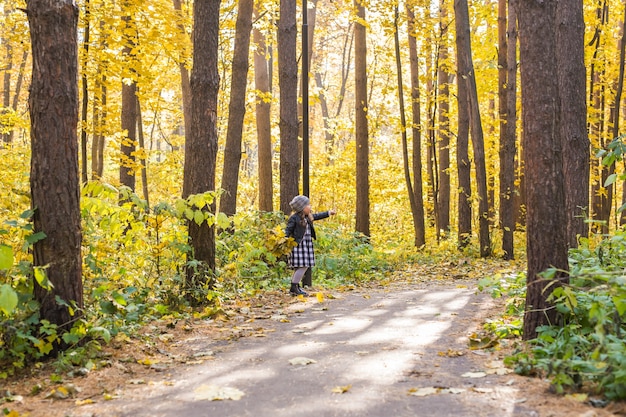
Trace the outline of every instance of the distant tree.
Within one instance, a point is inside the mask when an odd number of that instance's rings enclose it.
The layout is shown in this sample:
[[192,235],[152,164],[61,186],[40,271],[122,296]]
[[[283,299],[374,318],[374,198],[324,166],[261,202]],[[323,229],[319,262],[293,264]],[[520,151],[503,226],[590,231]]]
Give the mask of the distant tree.
[[293,197],[299,193],[299,179],[300,165],[298,141],[298,119],[297,108],[298,80],[297,76],[298,72],[296,54],[296,2],[289,0],[280,0],[280,16],[278,26],[278,62],[279,66],[280,116],[279,126],[280,132],[280,209],[285,213],[290,213],[289,203]]
[[438,233],[442,232],[446,237],[450,229],[450,197],[451,193],[450,158],[450,94],[449,35],[448,7],[445,0],[440,0],[439,11],[439,30],[437,87],[438,87],[437,99],[438,121],[437,140],[438,162],[438,188],[437,209],[438,213],[437,218],[437,225]]
[[[259,193],[259,210],[269,212],[273,211],[272,145],[271,134],[271,100],[269,96],[271,93],[270,61],[264,33],[259,29],[253,28],[253,41],[256,46],[254,54],[254,63],[255,87],[257,92],[256,107],[256,121],[258,148],[258,171]],[[259,11],[255,9],[255,21],[259,16]]]
[[472,52],[470,38],[469,16],[467,0],[454,0],[457,52],[459,71],[459,83],[465,82],[466,86],[468,109],[470,118],[470,125],[478,198],[478,212],[480,257],[488,257],[491,253],[491,244],[489,226],[489,212],[486,171],[484,143],[479,107],[475,74],[472,59]]
[[[194,2],[193,59],[193,66],[191,74],[191,133],[186,137],[183,194],[183,198],[193,195],[215,190],[215,184],[217,149],[217,107],[219,85],[218,56],[219,20],[220,0],[202,0]],[[200,263],[200,269],[187,268],[188,283],[194,280],[212,285],[212,274],[215,269],[215,229],[205,221],[199,224],[192,220],[188,224],[188,234],[192,250],[189,258]]]
[[521,1],[518,9],[520,42],[522,104],[524,139],[523,145],[525,166],[527,210],[527,278],[526,311],[524,319],[524,339],[536,338],[536,327],[547,324],[556,324],[557,312],[546,300],[551,291],[545,289],[551,282],[538,275],[549,268],[556,268],[556,279],[566,280],[568,261],[567,229],[561,149],[562,143],[558,137],[562,132],[559,127],[559,86],[557,74],[558,65],[556,49],[556,14],[558,0],[548,0],[543,2]]
[[87,158],[88,152],[87,123],[89,104],[89,97],[88,78],[86,69],[88,64],[90,36],[90,0],[85,0],[83,48],[83,59],[82,64],[83,68],[81,80],[82,86],[81,109],[81,181],[84,185],[88,180],[88,162]]
[[246,108],[246,99],[247,79],[249,63],[249,50],[252,25],[252,17],[254,6],[254,0],[239,0],[236,27],[233,58],[232,64],[231,89],[228,116],[228,122],[224,155],[224,163],[221,187],[224,191],[220,200],[220,211],[232,216],[236,212],[239,175],[242,151],[241,152],[244,119]]
[[368,111],[367,80],[367,55],[365,13],[365,7],[361,0],[354,0],[354,5],[356,9],[357,21],[355,25],[355,126],[356,148],[356,231],[370,237],[370,222],[369,211],[370,207],[369,196],[369,139],[367,115]]
[[122,17],[125,23],[124,36],[124,46],[122,51],[125,61],[125,69],[127,72],[123,75],[122,90],[121,128],[125,133],[121,143],[121,157],[119,173],[120,184],[127,186],[134,191],[136,183],[135,168],[135,164],[137,112],[137,82],[134,67],[135,54],[137,39],[136,23],[134,19],[130,3],[127,1],[123,4],[127,14]]
[[499,36],[498,62],[499,90],[500,145],[499,149],[500,169],[499,183],[500,187],[500,205],[499,216],[502,233],[502,249],[504,253],[504,259],[514,259],[514,242],[513,237],[515,229],[514,193],[515,187],[516,126],[516,97],[517,51],[517,21],[514,2],[510,0],[499,0],[498,28]]
[[[45,233],[46,237],[33,245],[33,266],[45,269],[48,279],[53,286],[51,290],[44,288],[35,279],[34,288],[35,299],[40,303],[40,319],[68,329],[81,313],[83,306],[82,265],[81,256],[81,228],[77,129],[78,119],[78,41],[77,37],[78,9],[74,0],[27,0],[27,10],[33,55],[32,79],[29,100],[31,123],[31,171],[30,176],[34,231]],[[67,305],[73,305],[71,312]]]
[[423,199],[422,170],[421,135],[422,131],[421,116],[419,72],[419,63],[417,51],[415,15],[413,11],[413,5],[407,3],[407,11],[409,30],[408,40],[409,46],[411,81],[412,139],[412,163],[413,177],[414,211],[412,205],[412,211],[415,230],[415,246],[419,248],[426,244],[425,236],[424,203]]

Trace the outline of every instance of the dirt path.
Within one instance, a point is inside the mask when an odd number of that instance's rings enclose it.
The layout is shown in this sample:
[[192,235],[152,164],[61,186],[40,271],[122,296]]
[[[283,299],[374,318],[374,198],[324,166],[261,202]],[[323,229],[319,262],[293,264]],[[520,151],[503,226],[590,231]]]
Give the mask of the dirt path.
[[479,328],[486,317],[497,314],[497,309],[488,295],[478,294],[466,282],[451,284],[417,284],[337,293],[335,299],[313,297],[289,300],[282,307],[258,306],[265,314],[257,313],[257,319],[238,325],[242,337],[216,338],[200,337],[192,332],[171,345],[185,348],[188,357],[203,358],[195,363],[154,365],[143,375],[128,375],[114,387],[106,387],[112,400],[104,401],[100,395],[85,400],[86,393],[78,394],[73,400],[55,401],[49,399],[26,402],[22,412],[39,415],[39,410],[47,409],[46,416],[52,417],[50,410],[63,411],[59,415],[75,417],[118,416],[185,416],[269,417],[384,416],[491,416],[495,417],[518,416],[607,416],[612,414],[546,392],[546,382],[507,374],[499,364],[498,353],[468,350],[468,336]]

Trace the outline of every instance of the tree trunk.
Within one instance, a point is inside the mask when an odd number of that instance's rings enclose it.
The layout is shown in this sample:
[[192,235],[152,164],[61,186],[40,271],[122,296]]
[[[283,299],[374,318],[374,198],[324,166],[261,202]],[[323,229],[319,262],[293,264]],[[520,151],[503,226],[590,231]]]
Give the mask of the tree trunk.
[[143,121],[141,108],[141,104],[138,96],[136,101],[137,123],[137,129],[138,145],[140,150],[143,150],[140,154],[139,165],[141,168],[142,190],[144,200],[146,201],[146,205],[149,211],[150,205],[148,186],[147,169],[148,159],[146,158],[147,152],[145,145],[144,135],[143,128]]
[[[589,44],[595,48],[590,63],[590,80],[589,85],[590,117],[591,121],[589,129],[589,137],[593,141],[592,146],[599,148],[604,148],[605,125],[604,106],[604,96],[600,81],[604,75],[603,64],[599,58],[602,45],[601,38],[602,31],[608,20],[608,7],[605,0],[597,5],[596,12],[597,25],[592,39]],[[594,179],[591,185],[592,207],[591,217],[596,221],[605,221],[605,224],[601,226],[597,223],[592,224],[592,229],[596,232],[600,231],[604,233],[608,233],[608,214],[605,220],[605,215],[607,202],[606,195],[608,191],[604,191],[604,181],[608,176],[608,168],[600,163],[600,159],[593,157],[591,165],[597,172],[593,175]],[[610,206],[608,212],[610,216]],[[597,178],[601,178],[599,182]]]
[[457,45],[457,94],[458,116],[457,149],[456,148],[458,177],[458,244],[460,248],[465,248],[470,244],[472,235],[471,170],[469,155],[469,132],[470,128],[469,97],[467,89],[467,84],[464,80],[461,64],[463,60],[460,49]]
[[[2,41],[6,48],[6,65],[4,69],[3,86],[3,105],[5,109],[4,111],[9,108],[11,95],[11,78],[13,66],[13,49],[9,39],[3,36]],[[13,12],[13,8],[9,5],[5,5],[4,15],[5,21]],[[11,143],[11,137],[9,132],[7,132],[2,134],[2,141],[6,144]]]
[[499,0],[499,43],[500,47],[498,51],[499,85],[500,149],[499,147],[500,173],[499,179],[500,187],[500,209],[499,216],[502,233],[502,241],[503,259],[508,260],[514,259],[514,240],[515,220],[514,201],[515,179],[516,131],[516,85],[517,59],[516,55],[517,25],[515,7],[512,0]]
[[[137,116],[136,108],[137,96],[136,94],[137,84],[134,78],[135,74],[134,67],[134,51],[136,47],[136,25],[134,19],[130,10],[127,10],[128,15],[124,15],[125,27],[125,40],[122,52],[127,72],[126,77],[131,78],[130,82],[124,81],[122,85],[122,95],[121,126],[125,134],[122,140],[121,147],[121,156],[119,174],[120,184],[129,187],[134,193],[136,184],[135,171],[136,132]],[[129,9],[129,5],[127,3],[124,8]]]
[[398,19],[399,13],[397,4],[394,8],[394,40],[398,88],[399,110],[401,121],[401,138],[403,162],[403,168],[405,180],[405,184],[407,188],[410,206],[413,220],[414,232],[415,237],[414,242],[417,248],[422,246],[417,244],[418,238],[418,223],[416,217],[417,209],[417,205],[411,177],[409,162],[407,131],[405,111],[404,94],[402,78],[402,65],[400,51],[400,43],[398,29]]
[[[525,134],[524,150],[527,202],[527,279],[526,312],[524,319],[524,340],[536,338],[536,328],[541,325],[556,324],[556,311],[546,300],[552,291],[546,288],[550,281],[543,279],[539,274],[549,268],[555,268],[560,271],[568,271],[568,250],[566,238],[567,228],[566,222],[564,188],[559,120],[559,92],[556,74],[558,65],[556,51],[556,17],[557,1],[549,0],[544,2],[520,1],[519,18],[523,126]],[[557,272],[556,278],[566,280],[566,272]]]
[[[190,126],[191,122],[191,92],[189,72],[186,65],[186,59],[184,56],[180,58],[178,63],[181,76],[181,86],[183,106],[183,114],[185,135],[189,135],[191,130]],[[181,14],[182,8],[181,0],[173,0],[174,7],[177,12]],[[177,26],[180,33],[187,34],[184,24],[182,22],[182,15],[181,20]]]
[[232,77],[227,129],[221,187],[224,191],[220,200],[220,211],[230,216],[236,213],[239,176],[240,167],[243,125],[246,108],[246,95],[249,60],[250,37],[252,28],[252,16],[254,5],[254,0],[239,0],[232,66]]
[[459,74],[459,82],[465,82],[467,86],[470,122],[477,189],[479,200],[479,233],[480,257],[486,257],[491,255],[491,242],[489,232],[489,213],[486,172],[484,144],[475,77],[473,65],[470,38],[469,16],[467,0],[455,0],[454,4],[457,39]]
[[87,67],[89,59],[90,25],[90,0],[85,0],[85,25],[83,43],[83,60],[82,64],[83,68],[82,82],[81,121],[81,180],[83,184],[86,184],[88,180],[88,164],[87,155],[88,150],[87,125],[89,98],[87,71]]
[[[578,248],[578,237],[587,237],[588,230],[585,216],[589,205],[589,175],[590,147],[587,132],[586,80],[584,56],[584,36],[585,26],[583,16],[583,0],[558,0],[556,16],[556,45],[557,71],[560,103],[560,117],[559,121],[563,162],[562,161],[565,190],[565,207],[567,227],[567,243],[569,248]],[[622,82],[616,93],[617,117],[619,114],[619,100]],[[620,75],[623,79],[623,68],[624,50],[622,46]],[[618,132],[616,128],[614,138]]]
[[[219,83],[218,58],[219,18],[220,0],[207,0],[194,2],[194,26],[193,37],[194,53],[190,84],[191,88],[191,130],[185,142],[185,159],[183,193],[183,198],[215,190],[216,161],[217,153],[217,116]],[[188,255],[188,260],[196,260],[202,266],[198,269],[187,267],[187,287],[194,281],[213,286],[212,276],[215,269],[215,229],[205,221],[199,224],[192,220],[188,224],[188,235],[193,252]]]
[[437,142],[438,154],[438,203],[437,209],[438,213],[437,217],[438,221],[437,227],[440,232],[447,236],[450,229],[450,124],[449,116],[450,106],[449,102],[450,98],[449,85],[450,79],[448,61],[449,57],[448,46],[448,36],[447,7],[444,0],[440,0],[440,17],[439,24],[440,28],[438,66],[438,80],[437,84],[438,92],[438,138]]
[[[256,112],[256,120],[258,147],[258,166],[259,188],[259,210],[269,212],[273,211],[272,143],[271,138],[271,93],[269,72],[265,36],[261,31],[255,28],[253,32],[254,43],[257,47],[254,56],[255,87],[257,91]],[[258,19],[258,10],[256,13]]]
[[358,19],[355,25],[355,121],[356,155],[356,231],[370,237],[369,200],[369,140],[367,114],[368,105],[367,96],[367,60],[365,14],[365,8],[361,0],[354,0]]
[[408,39],[410,60],[411,78],[412,125],[412,163],[414,187],[413,188],[415,204],[415,210],[413,214],[415,229],[415,247],[420,248],[426,244],[425,233],[424,207],[422,181],[421,134],[422,130],[419,82],[419,62],[417,52],[417,43],[414,35],[416,28],[415,16],[412,7],[407,4],[407,10],[409,33]]
[[296,39],[297,32],[296,27],[296,3],[289,0],[280,0],[280,16],[278,26],[278,50],[280,105],[280,119],[279,123],[280,137],[280,209],[285,213],[290,213],[289,201],[299,193],[299,171],[300,165],[298,142],[298,133],[297,96],[298,86],[297,80]]
[[[27,0],[27,10],[33,55],[32,78],[29,101],[31,121],[31,171],[30,175],[34,231],[46,233],[46,237],[33,245],[33,267],[46,267],[47,278],[54,287],[49,291],[41,287],[35,279],[34,294],[40,305],[40,320],[47,320],[67,330],[81,313],[83,301],[81,246],[81,222],[79,202],[78,149],[77,125],[78,121],[78,41],[77,36],[78,10],[73,0]],[[73,306],[73,312],[56,301],[56,296]]]

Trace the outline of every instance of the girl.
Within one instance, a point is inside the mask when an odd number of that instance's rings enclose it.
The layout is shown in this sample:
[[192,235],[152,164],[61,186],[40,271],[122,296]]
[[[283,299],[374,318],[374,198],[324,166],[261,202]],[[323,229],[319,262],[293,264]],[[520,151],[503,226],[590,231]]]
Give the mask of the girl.
[[312,214],[310,202],[309,198],[303,195],[298,195],[292,199],[289,204],[293,211],[288,220],[285,232],[286,236],[294,238],[297,244],[289,255],[288,260],[289,267],[294,269],[291,281],[290,294],[295,296],[300,295],[307,296],[308,294],[300,288],[300,283],[308,268],[313,267],[315,264],[313,241],[316,237],[315,230],[313,224],[314,220],[323,219],[335,214],[335,210],[331,210],[319,213]]

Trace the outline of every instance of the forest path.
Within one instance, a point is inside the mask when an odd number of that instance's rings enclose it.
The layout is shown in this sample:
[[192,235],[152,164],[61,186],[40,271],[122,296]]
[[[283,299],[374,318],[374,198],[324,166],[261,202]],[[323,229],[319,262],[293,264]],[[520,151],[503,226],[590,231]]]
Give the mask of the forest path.
[[157,366],[138,383],[128,376],[117,389],[113,400],[71,407],[62,415],[76,417],[119,416],[241,417],[246,416],[268,417],[385,416],[491,416],[496,417],[519,416],[606,416],[610,414],[546,392],[546,382],[505,373],[499,364],[502,353],[468,349],[468,337],[479,329],[486,317],[496,317],[502,309],[486,294],[477,293],[472,283],[458,280],[453,282],[398,284],[336,293],[334,299],[312,297],[289,300],[281,307],[261,306],[268,314],[239,326],[239,337],[221,338],[199,337],[191,332],[173,344],[186,347],[189,357],[205,357],[201,363],[178,364],[161,369]]

